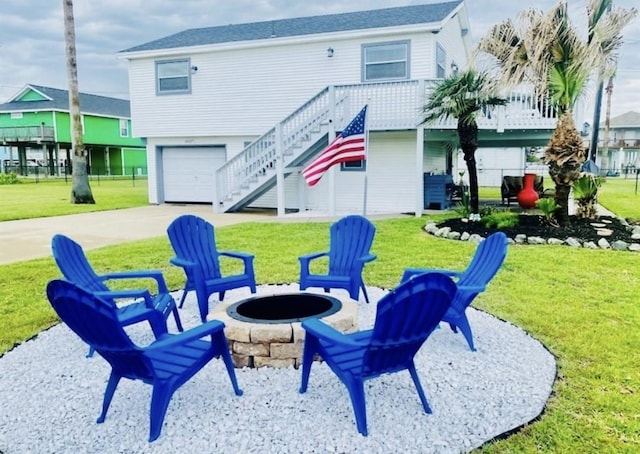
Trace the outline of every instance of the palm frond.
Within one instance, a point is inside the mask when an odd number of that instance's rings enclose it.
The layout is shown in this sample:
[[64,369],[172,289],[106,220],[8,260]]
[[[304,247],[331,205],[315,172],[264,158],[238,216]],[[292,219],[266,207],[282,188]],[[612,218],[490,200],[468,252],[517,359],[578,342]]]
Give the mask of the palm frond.
[[497,94],[497,87],[486,73],[477,71],[473,69],[467,69],[444,79],[434,86],[423,109],[424,117],[422,123],[431,123],[439,119],[455,118],[464,125],[476,120],[477,116],[482,109],[489,106],[505,105],[508,101]]

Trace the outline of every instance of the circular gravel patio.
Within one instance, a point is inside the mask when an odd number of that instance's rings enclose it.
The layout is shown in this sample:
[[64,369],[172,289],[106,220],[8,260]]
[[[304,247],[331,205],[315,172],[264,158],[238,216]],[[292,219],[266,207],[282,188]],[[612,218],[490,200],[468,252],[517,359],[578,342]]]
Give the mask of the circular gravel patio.
[[[221,360],[214,360],[174,395],[167,412],[161,436],[156,442],[147,443],[151,386],[139,382],[121,381],[104,424],[96,424],[109,371],[108,364],[97,355],[90,359],[85,358],[87,347],[65,325],[57,325],[0,357],[0,451],[8,454],[53,452],[58,453],[165,453],[188,452],[254,453],[311,453],[316,452],[369,453],[456,453],[468,451],[533,420],[541,414],[550,395],[556,374],[556,364],[553,355],[539,342],[517,327],[480,311],[469,309],[468,313],[478,352],[470,352],[462,335],[453,333],[445,324],[432,334],[416,357],[417,369],[433,411],[430,415],[424,413],[408,373],[391,374],[367,382],[366,395],[369,436],[364,438],[356,430],[352,408],[345,388],[324,363],[313,364],[308,392],[299,395],[300,371],[295,369],[236,369],[244,396],[235,396]],[[375,304],[387,291],[371,286],[368,290],[372,304],[361,303],[358,317],[361,329],[372,326],[375,314]],[[185,328],[199,323],[194,293],[188,296],[181,315]],[[146,323],[126,329],[140,344],[150,340]],[[297,285],[260,286],[259,291],[286,293],[299,290]],[[249,297],[248,290],[228,291],[225,301]]]

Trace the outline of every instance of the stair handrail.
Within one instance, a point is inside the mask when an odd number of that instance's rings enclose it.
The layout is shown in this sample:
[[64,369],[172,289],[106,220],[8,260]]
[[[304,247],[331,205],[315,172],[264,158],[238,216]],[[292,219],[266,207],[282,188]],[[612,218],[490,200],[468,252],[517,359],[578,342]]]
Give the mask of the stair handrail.
[[[213,203],[221,204],[233,194],[239,192],[241,188],[246,187],[253,181],[267,174],[270,170],[275,169],[276,156],[276,125],[264,134],[249,144],[238,154],[230,159],[216,171],[216,196]],[[327,118],[329,110],[329,87],[326,87],[289,115],[279,123],[282,130],[283,154],[290,154],[290,150],[306,138],[311,130],[318,129]]]

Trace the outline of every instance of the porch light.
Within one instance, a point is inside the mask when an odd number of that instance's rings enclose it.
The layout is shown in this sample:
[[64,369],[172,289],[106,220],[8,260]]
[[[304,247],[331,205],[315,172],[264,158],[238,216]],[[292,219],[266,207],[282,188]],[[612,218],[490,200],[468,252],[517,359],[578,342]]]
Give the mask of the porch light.
[[458,73],[459,69],[458,65],[453,61],[451,63],[451,68],[452,74],[456,75]]
[[327,50],[327,57],[331,58],[332,56],[333,58],[334,53],[334,49],[331,47],[330,46]]
[[190,69],[192,74],[194,74],[198,71],[198,67],[196,66],[191,66]]

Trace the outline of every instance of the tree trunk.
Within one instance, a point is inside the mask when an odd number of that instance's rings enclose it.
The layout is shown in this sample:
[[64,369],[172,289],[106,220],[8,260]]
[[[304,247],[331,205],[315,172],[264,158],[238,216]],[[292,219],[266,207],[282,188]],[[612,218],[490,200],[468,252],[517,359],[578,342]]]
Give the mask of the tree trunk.
[[545,152],[545,161],[549,167],[549,174],[556,186],[555,200],[558,206],[556,213],[556,219],[561,226],[567,225],[569,221],[569,195],[573,182],[580,177],[581,167],[585,160],[586,152],[583,142],[574,124],[572,112],[568,110],[562,114],[552,135],[548,146]]
[[460,144],[467,167],[469,178],[469,198],[471,214],[479,214],[479,194],[477,170],[477,165],[475,157],[475,152],[478,147],[478,128],[476,122],[468,123],[464,123],[459,121],[457,126]]
[[564,184],[560,184],[556,183],[555,190],[555,201],[558,206],[555,213],[556,215],[556,219],[559,225],[564,226],[569,225],[569,218],[568,209],[569,197],[571,189],[571,185]]
[[73,0],[63,0],[64,25],[65,29],[65,40],[66,62],[69,92],[69,111],[71,127],[72,147],[72,187],[70,201],[74,204],[95,204],[89,181],[87,171],[87,152],[83,143],[83,132],[82,128],[77,75],[77,69],[73,4]]

